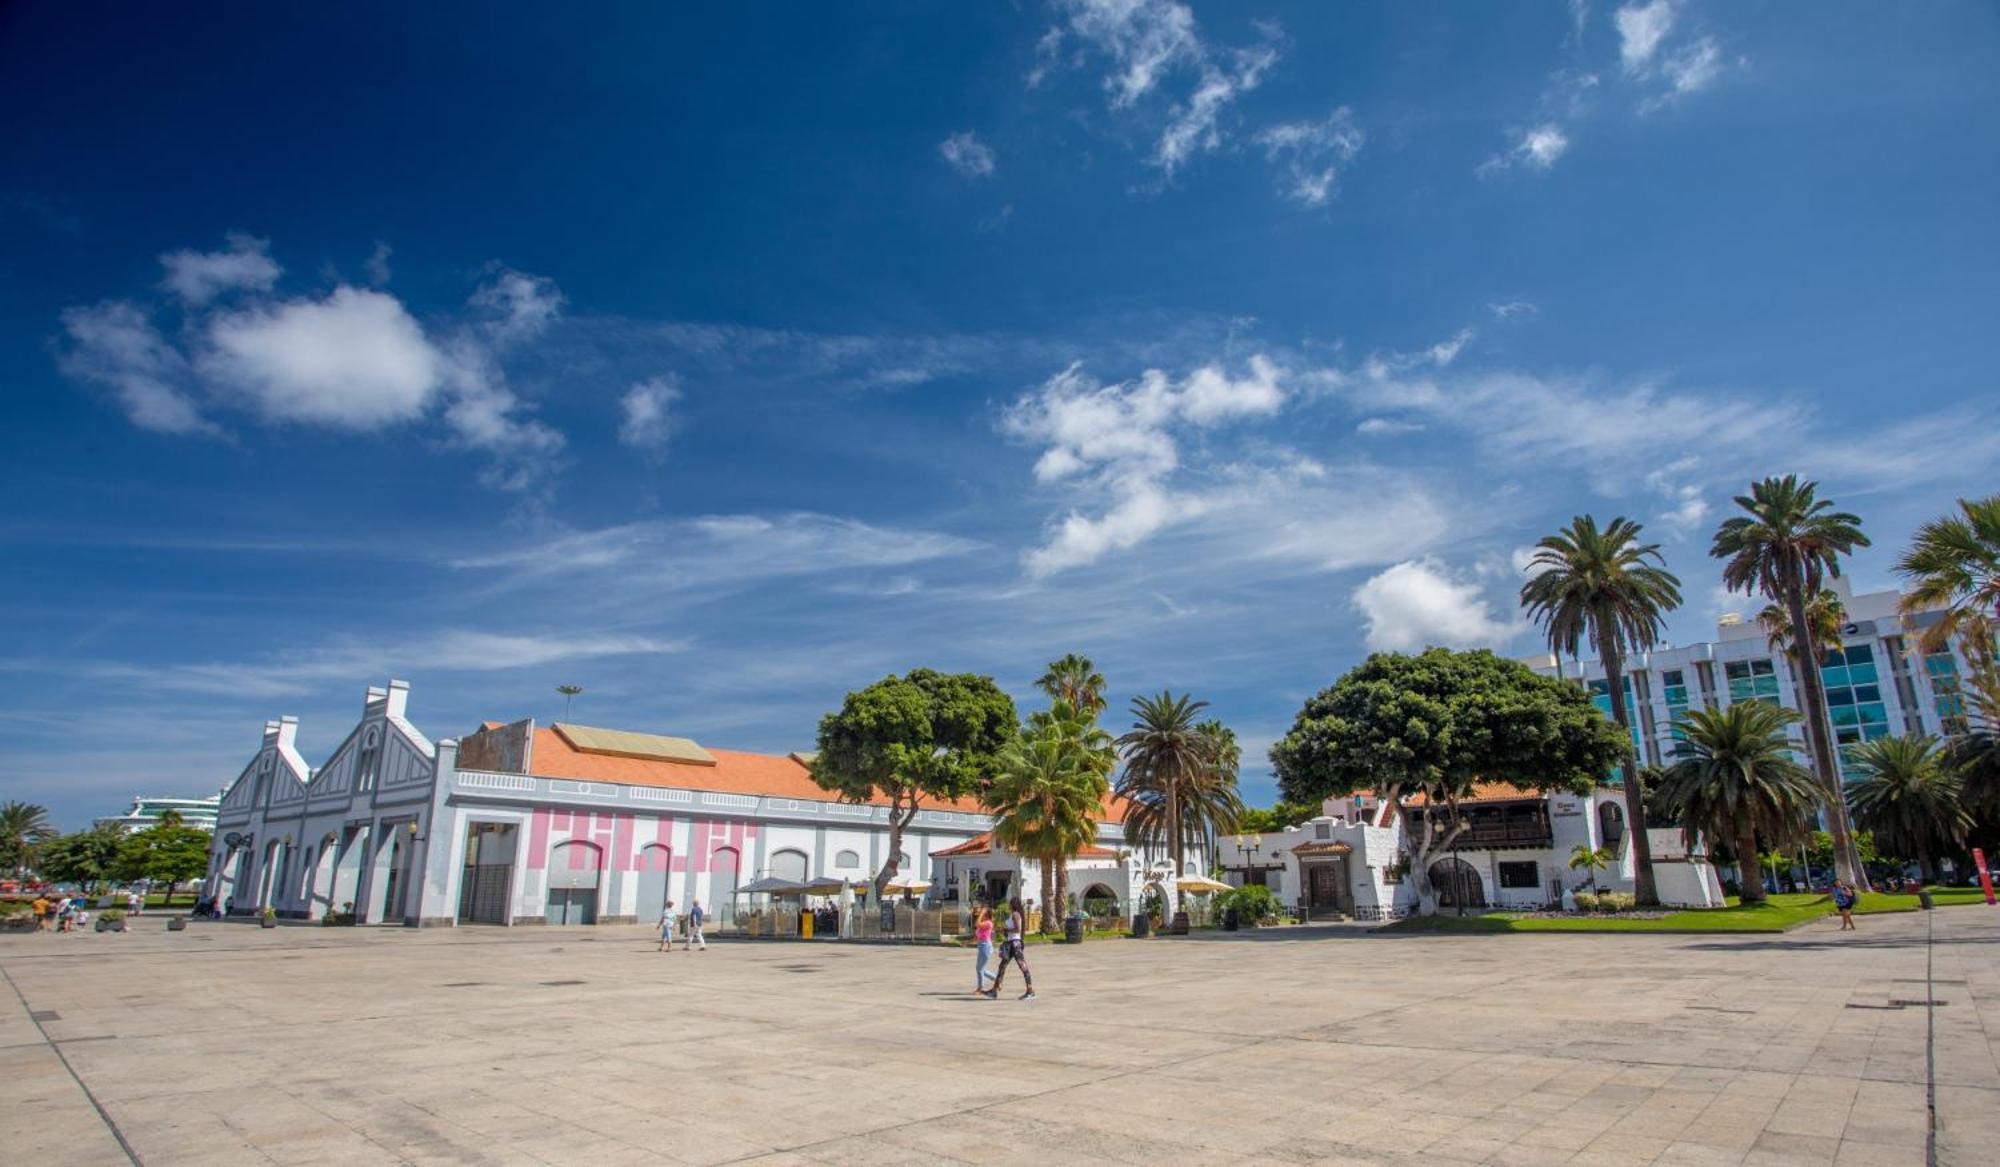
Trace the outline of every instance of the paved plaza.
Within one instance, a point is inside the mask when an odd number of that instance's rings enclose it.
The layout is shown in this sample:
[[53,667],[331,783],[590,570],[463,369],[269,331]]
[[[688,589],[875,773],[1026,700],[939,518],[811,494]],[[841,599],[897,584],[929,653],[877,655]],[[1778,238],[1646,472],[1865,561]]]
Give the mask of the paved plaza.
[[1864,920],[1858,935],[1821,923],[1782,937],[1385,936],[1337,929],[1038,947],[1031,952],[1041,1000],[972,998],[970,956],[961,950],[804,943],[717,943],[708,953],[660,955],[640,928],[403,931],[206,924],[178,933],[1,936],[0,1074],[9,1085],[0,1160],[21,1164],[861,1162],[1134,1162],[1917,1164],[1926,1161],[1927,1087],[1935,1083],[1937,1162],[1989,1162],[2000,1147],[2000,911],[1971,907]]

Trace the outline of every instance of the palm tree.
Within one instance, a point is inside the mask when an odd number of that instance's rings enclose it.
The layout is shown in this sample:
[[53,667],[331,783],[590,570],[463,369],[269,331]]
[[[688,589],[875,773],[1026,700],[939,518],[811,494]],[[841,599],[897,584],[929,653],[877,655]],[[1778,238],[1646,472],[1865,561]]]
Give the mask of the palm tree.
[[1848,784],[1846,792],[1857,828],[1873,832],[1879,849],[1891,854],[1916,856],[1925,882],[1935,882],[1937,852],[1961,844],[1973,818],[1963,804],[1964,778],[1947,765],[1937,740],[1926,735],[1877,739],[1849,748],[1848,760],[1858,779]]
[[1783,606],[1788,614],[1803,689],[1802,702],[1807,739],[1822,788],[1837,872],[1841,879],[1859,885],[1863,874],[1853,841],[1836,761],[1820,669],[1821,652],[1806,606],[1824,587],[1826,579],[1840,574],[1840,558],[1870,544],[1854,514],[1830,510],[1832,503],[1816,497],[1817,484],[1789,475],[1753,483],[1750,494],[1734,499],[1745,514],[1725,520],[1715,534],[1710,555],[1724,561],[1723,582],[1732,591],[1763,595]]
[[45,807],[18,801],[9,801],[0,806],[0,867],[11,869],[18,880],[35,864],[41,845],[58,835]]
[[1690,710],[1679,723],[1685,737],[1676,745],[1674,762],[1665,772],[1662,797],[1675,810],[1691,853],[1699,836],[1731,840],[1739,864],[1742,904],[1761,903],[1765,896],[1758,864],[1758,836],[1779,847],[1802,835],[1821,794],[1810,773],[1790,758],[1786,727],[1799,718],[1796,712],[1763,702],[1740,702],[1719,710]]
[[565,697],[565,721],[570,717],[571,703],[574,697],[581,694],[585,691],[583,687],[572,684],[561,684],[556,687],[556,691]]
[[[1096,817],[1108,792],[1107,767],[1079,748],[1069,728],[1058,718],[1038,729],[1026,729],[997,755],[995,775],[980,797],[994,815],[996,840],[1017,854],[1037,859],[1042,869],[1043,930],[1053,931],[1065,894],[1061,875],[1066,860],[1094,840],[1097,828]],[[1075,712],[1059,704],[1056,711],[1074,722]]]
[[1615,856],[1609,848],[1592,848],[1586,843],[1578,843],[1573,848],[1568,864],[1571,870],[1583,869],[1588,871],[1591,889],[1595,893],[1597,886],[1595,881],[1597,872],[1615,861]]
[[1037,687],[1052,699],[1066,702],[1076,709],[1094,718],[1104,710],[1106,703],[1102,695],[1106,684],[1105,678],[1098,672],[1090,659],[1075,653],[1070,653],[1049,665],[1047,671],[1036,683]]
[[[1847,621],[1844,603],[1836,592],[1829,588],[1822,588],[1806,604],[1806,617],[1814,643],[1823,647],[1838,643],[1841,628]],[[1766,631],[1768,647],[1790,653],[1795,664],[1803,671],[1803,663],[1796,654],[1790,614],[1784,606],[1774,602],[1766,606],[1757,616],[1757,622]]]
[[[1236,789],[1234,737],[1216,723],[1196,720],[1208,703],[1166,691],[1157,696],[1133,699],[1134,727],[1116,741],[1126,763],[1116,791],[1129,801],[1123,825],[1126,839],[1137,849],[1166,849],[1176,882],[1182,873],[1186,851],[1199,848],[1202,840],[1231,831],[1242,808]],[[1185,932],[1187,915],[1176,907],[1173,929]]]
[[1940,652],[1952,636],[1969,634],[1990,640],[1993,622],[2000,619],[2000,494],[1979,500],[1957,500],[1963,518],[1944,517],[1921,526],[1908,549],[1894,567],[1912,581],[1912,587],[1900,602],[1905,615],[1942,608],[1941,618],[1921,635],[1925,651]]
[[[1110,792],[1109,776],[1116,764],[1116,754],[1110,735],[1099,726],[1095,714],[1059,698],[1052,702],[1050,709],[1033,713],[1029,717],[1029,732],[1051,736],[1065,743],[1076,766],[1088,775],[1098,793],[1099,805],[1093,809],[1093,820],[1103,813],[1103,799]],[[1065,909],[1068,901],[1068,864],[1075,854],[1094,839],[1094,834],[1055,856],[1053,885],[1044,889],[1054,897],[1044,901],[1052,906],[1044,914],[1045,926],[1050,926],[1056,915]]]
[[[1544,625],[1548,642],[1557,656],[1576,654],[1579,643],[1588,637],[1604,669],[1613,719],[1630,734],[1632,718],[1625,701],[1624,661],[1627,651],[1646,651],[1658,645],[1666,613],[1680,606],[1679,580],[1665,569],[1658,545],[1638,542],[1642,526],[1619,516],[1601,530],[1592,516],[1576,516],[1565,530],[1539,540],[1529,570],[1537,573],[1521,587],[1520,598],[1531,618]],[[1629,832],[1634,862],[1636,904],[1647,907],[1658,903],[1647,835],[1642,827]],[[1644,794],[1630,761],[1622,767],[1622,786],[1628,823],[1644,824]]]

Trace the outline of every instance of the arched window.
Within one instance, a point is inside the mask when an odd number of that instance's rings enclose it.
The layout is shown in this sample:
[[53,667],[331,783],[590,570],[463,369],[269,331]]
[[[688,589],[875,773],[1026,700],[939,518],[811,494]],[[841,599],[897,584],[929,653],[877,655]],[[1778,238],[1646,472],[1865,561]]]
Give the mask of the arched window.
[[836,852],[835,865],[837,869],[854,869],[860,867],[860,860],[857,851],[849,849]]
[[357,760],[353,789],[358,792],[373,789],[379,768],[380,750],[379,729],[371,726],[366,733]]
[[1429,875],[1440,906],[1451,908],[1483,908],[1485,904],[1483,884],[1475,868],[1464,860],[1456,857],[1448,857],[1433,864],[1429,870]]
[[772,877],[803,883],[807,877],[808,859],[804,852],[788,849],[775,852],[770,858],[769,872]]
[[1624,818],[1622,810],[1616,803],[1606,802],[1599,805],[1598,813],[1601,841],[1601,845],[1615,851],[1620,847],[1624,833]]

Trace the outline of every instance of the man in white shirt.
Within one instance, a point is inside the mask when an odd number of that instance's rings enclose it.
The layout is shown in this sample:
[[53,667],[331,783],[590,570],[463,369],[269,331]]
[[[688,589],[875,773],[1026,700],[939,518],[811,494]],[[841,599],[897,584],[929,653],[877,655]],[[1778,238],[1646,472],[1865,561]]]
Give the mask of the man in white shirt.
[[699,901],[691,901],[686,918],[686,948],[691,951],[698,947],[705,952],[706,946],[703,930],[705,919],[705,913]]

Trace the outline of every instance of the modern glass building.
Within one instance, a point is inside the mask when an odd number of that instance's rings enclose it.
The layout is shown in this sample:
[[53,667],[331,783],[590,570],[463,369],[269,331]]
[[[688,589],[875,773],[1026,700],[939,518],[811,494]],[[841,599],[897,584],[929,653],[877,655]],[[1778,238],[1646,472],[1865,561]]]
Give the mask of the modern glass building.
[[[1830,721],[1838,745],[1843,747],[1892,735],[1948,733],[1965,727],[1966,709],[1959,682],[1966,666],[1954,650],[1925,654],[1917,646],[1918,633],[1936,618],[1924,613],[1906,621],[1897,611],[1898,592],[1852,593],[1844,579],[1831,581],[1848,614],[1838,644],[1829,646],[1820,665]],[[1770,646],[1766,631],[1754,622],[1727,617],[1718,623],[1716,640],[1636,654],[1626,662],[1627,705],[1633,716],[1633,737],[1642,764],[1669,764],[1679,734],[1675,723],[1691,709],[1714,709],[1745,701],[1766,701],[1796,710],[1802,709],[1802,685],[1789,655]],[[1599,661],[1563,660],[1560,674],[1583,679],[1596,705],[1609,716],[1609,690]],[[1540,673],[1557,676],[1559,662],[1545,654],[1525,660]],[[1801,760],[1807,756],[1803,724],[1792,730]]]

